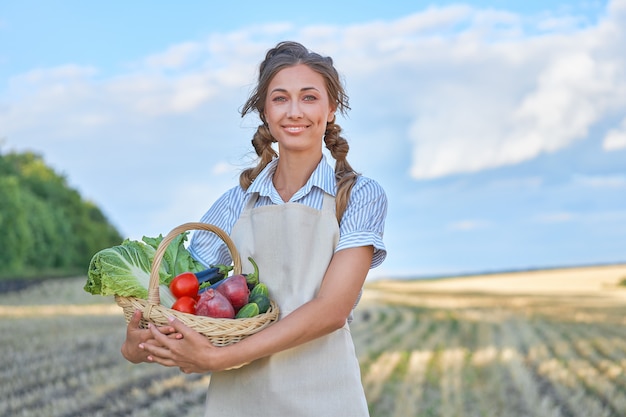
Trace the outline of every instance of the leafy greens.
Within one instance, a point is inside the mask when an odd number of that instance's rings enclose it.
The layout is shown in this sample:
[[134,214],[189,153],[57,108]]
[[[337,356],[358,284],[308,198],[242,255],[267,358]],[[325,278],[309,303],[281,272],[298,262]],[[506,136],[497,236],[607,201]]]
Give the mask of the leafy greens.
[[[151,267],[155,256],[156,250],[163,239],[162,234],[154,238],[144,236],[141,241],[125,239],[120,245],[104,249],[96,253],[92,258],[89,266],[87,282],[84,287],[85,291],[95,295],[117,295],[127,297],[147,298]],[[169,284],[174,277],[183,272],[197,272],[203,270],[204,266],[193,258],[184,246],[189,232],[184,232],[175,238],[168,246],[162,258],[159,270],[159,292],[161,305],[170,308],[175,300],[169,289]]]

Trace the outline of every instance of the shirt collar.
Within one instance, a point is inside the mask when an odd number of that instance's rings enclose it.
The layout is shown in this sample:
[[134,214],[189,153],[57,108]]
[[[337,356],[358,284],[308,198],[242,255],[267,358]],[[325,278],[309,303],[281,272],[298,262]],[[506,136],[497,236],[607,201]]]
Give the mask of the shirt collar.
[[[320,162],[305,185],[292,197],[291,201],[295,201],[309,194],[314,187],[319,188],[330,195],[335,196],[336,192],[336,184],[334,171],[327,161],[324,154]],[[249,194],[257,192],[260,196],[274,197],[278,195],[273,183],[272,179],[278,163],[278,158],[275,158],[263,169],[250,186],[246,193]]]

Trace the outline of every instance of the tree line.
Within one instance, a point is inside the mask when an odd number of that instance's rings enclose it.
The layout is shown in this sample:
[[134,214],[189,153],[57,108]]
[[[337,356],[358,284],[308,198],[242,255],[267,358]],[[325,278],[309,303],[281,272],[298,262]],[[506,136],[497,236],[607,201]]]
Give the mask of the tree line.
[[46,164],[42,156],[33,152],[12,152],[4,154],[0,153],[0,278],[18,278],[50,275],[59,276],[81,273],[86,273],[91,257],[101,249],[119,244],[122,240],[121,235],[95,204],[82,198],[79,192],[69,186],[65,177],[57,173]]

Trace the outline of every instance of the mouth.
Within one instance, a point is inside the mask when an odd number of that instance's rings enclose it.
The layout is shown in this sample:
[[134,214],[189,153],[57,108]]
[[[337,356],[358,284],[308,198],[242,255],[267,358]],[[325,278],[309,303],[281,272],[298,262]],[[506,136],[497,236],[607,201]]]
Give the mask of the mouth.
[[283,128],[286,131],[290,133],[299,133],[307,129],[309,127],[305,125],[284,125]]

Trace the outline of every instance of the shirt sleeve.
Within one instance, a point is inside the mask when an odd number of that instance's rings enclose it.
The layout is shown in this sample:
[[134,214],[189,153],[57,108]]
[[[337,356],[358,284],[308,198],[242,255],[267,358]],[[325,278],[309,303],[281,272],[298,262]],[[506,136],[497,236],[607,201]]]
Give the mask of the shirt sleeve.
[[364,177],[360,177],[352,188],[350,199],[342,218],[340,226],[340,238],[335,251],[349,248],[372,245],[375,249],[370,269],[379,266],[386,257],[386,249],[383,241],[384,227],[387,211],[387,198],[383,188],[374,180]]
[[[239,217],[243,208],[245,193],[238,185],[229,190],[216,200],[206,213],[201,217],[200,222],[215,225],[230,235],[235,223]],[[192,257],[200,262],[207,268],[211,265],[218,264],[230,265],[232,262],[232,258],[226,244],[215,234],[209,231],[204,231],[200,230],[193,233],[188,249]]]

